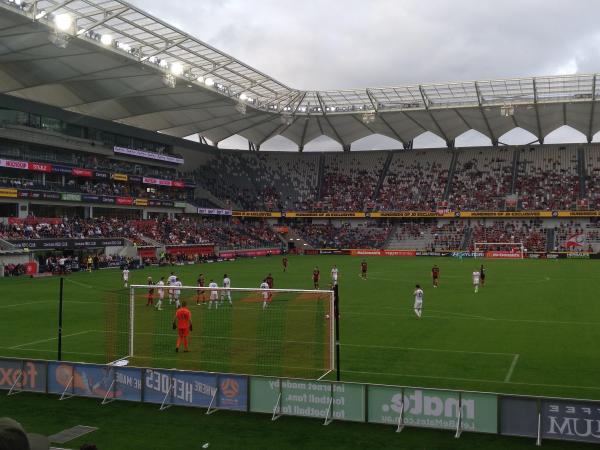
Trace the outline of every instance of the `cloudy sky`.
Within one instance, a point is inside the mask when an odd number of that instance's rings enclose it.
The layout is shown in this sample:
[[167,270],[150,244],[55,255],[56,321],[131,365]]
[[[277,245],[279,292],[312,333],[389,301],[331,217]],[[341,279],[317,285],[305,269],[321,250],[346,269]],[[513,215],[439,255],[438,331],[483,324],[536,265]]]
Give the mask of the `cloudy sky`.
[[[134,4],[171,24],[220,49],[294,88],[324,90],[481,79],[595,72],[600,69],[600,0],[369,0],[213,0],[170,2],[162,0],[133,0]],[[379,136],[373,136],[354,143],[352,149],[398,148],[398,142]],[[546,142],[584,142],[584,137],[574,130],[562,128],[547,137]],[[489,140],[475,132],[469,132],[457,139],[457,145],[487,145]],[[506,143],[525,143],[536,139],[531,134],[516,130],[500,139]],[[262,148],[289,150],[296,146],[280,136],[264,144]],[[327,138],[320,138],[307,145],[306,149],[336,149],[338,145]],[[424,135],[416,139],[415,146],[441,146],[444,142],[432,136]],[[248,147],[244,140],[233,137],[219,145]]]

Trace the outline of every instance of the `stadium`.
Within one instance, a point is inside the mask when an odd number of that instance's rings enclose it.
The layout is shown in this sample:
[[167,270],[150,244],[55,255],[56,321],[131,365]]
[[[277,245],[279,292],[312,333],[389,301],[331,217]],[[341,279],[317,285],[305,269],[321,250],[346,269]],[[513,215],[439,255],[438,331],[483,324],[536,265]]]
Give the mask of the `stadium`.
[[[600,260],[600,153],[597,73],[578,73],[330,90],[295,89],[137,6],[118,0],[0,0],[0,413],[19,422],[0,419],[0,448],[62,449],[319,448],[527,448],[535,446],[582,450],[600,442],[600,363],[596,357],[600,333],[596,260]],[[40,435],[38,444],[11,448],[10,434],[26,439],[24,430]],[[562,143],[550,138],[566,126],[574,133]],[[368,139],[384,139],[388,147],[361,148]],[[461,145],[470,132],[484,139],[476,145]],[[514,145],[508,137],[516,131],[526,139]]]

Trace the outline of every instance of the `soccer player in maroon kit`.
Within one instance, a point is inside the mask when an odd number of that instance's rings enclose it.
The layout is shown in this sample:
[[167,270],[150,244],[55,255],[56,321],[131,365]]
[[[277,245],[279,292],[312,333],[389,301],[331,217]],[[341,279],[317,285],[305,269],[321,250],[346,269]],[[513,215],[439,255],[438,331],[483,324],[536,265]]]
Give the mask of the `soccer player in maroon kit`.
[[[198,290],[197,293],[196,305],[200,305],[200,300],[202,300],[202,302],[203,306],[206,302],[205,291],[203,290]],[[205,279],[203,274],[199,274],[199,276],[197,280],[197,286],[200,287],[204,287],[205,283]]]
[[314,289],[319,289],[319,285],[320,273],[319,269],[316,265],[313,271],[313,279]]
[[367,274],[368,266],[366,260],[363,260],[361,263],[361,275],[362,279],[366,280],[367,278]]
[[[148,289],[147,300],[147,305],[145,306],[151,306],[153,305],[154,293],[154,288],[152,287]],[[148,277],[147,281],[147,285],[149,286],[153,286],[154,284],[151,277]]]
[[[266,278],[265,277],[265,281],[268,285],[270,290],[274,288],[274,280],[271,273],[270,272]],[[268,300],[269,304],[271,302],[273,297],[273,293],[272,292],[268,292]]]
[[288,259],[287,257],[283,257],[282,262],[283,268],[283,272],[286,272],[287,270],[288,263]]
[[432,275],[433,287],[436,288],[439,286],[439,280],[440,270],[438,266],[436,265],[435,264],[432,268]]

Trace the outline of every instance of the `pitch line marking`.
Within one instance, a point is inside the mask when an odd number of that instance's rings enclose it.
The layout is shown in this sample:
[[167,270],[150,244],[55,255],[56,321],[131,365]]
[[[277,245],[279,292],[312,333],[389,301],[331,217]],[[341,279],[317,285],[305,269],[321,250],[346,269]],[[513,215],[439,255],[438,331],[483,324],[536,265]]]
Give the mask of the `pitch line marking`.
[[[46,339],[40,340],[17,345],[9,348],[10,349],[18,349],[25,346],[34,345],[41,343],[48,342],[53,340],[57,340],[58,338],[57,336]],[[92,330],[85,330],[80,332],[64,335],[61,338],[72,337],[85,334],[90,332]]]
[[513,372],[516,366],[520,356],[519,354],[515,354],[510,367],[504,380],[505,384],[506,383],[510,382]]
[[398,377],[406,377],[430,379],[475,382],[499,384],[504,384],[528,386],[534,386],[556,388],[582,389],[591,390],[600,390],[600,386],[579,386],[571,385],[549,384],[535,383],[503,381],[495,380],[471,378],[453,377],[407,374],[381,372],[359,371],[344,369],[344,372],[349,373]]
[[461,350],[443,349],[423,348],[411,347],[389,346],[370,345],[348,344],[343,344],[342,342],[341,346],[344,347],[370,348],[385,349],[399,350],[422,351],[429,352],[452,353],[474,354],[485,355],[511,356],[515,355],[513,353],[491,352],[475,351]]
[[69,278],[64,278],[66,281],[86,288],[91,289],[95,288],[96,287],[89,284],[79,282]]

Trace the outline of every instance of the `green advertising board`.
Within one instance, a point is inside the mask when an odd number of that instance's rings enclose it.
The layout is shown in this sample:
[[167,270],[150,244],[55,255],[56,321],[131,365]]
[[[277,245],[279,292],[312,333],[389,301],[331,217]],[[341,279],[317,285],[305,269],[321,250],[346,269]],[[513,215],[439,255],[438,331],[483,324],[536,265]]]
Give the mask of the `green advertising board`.
[[[408,426],[425,427],[444,429],[456,429],[459,415],[459,392],[431,390],[385,386],[368,386],[368,418],[371,423],[389,424],[398,425],[400,413],[404,404],[403,423]],[[497,396],[488,394],[470,393],[461,393],[462,406],[461,425],[462,430],[486,433],[497,433]]]
[[251,377],[250,382],[250,410],[254,412],[273,413],[279,395],[281,392],[281,414],[288,415],[322,418],[326,417],[330,402],[333,398],[333,410],[331,414],[334,420],[356,421],[365,422],[364,385],[303,380]]

